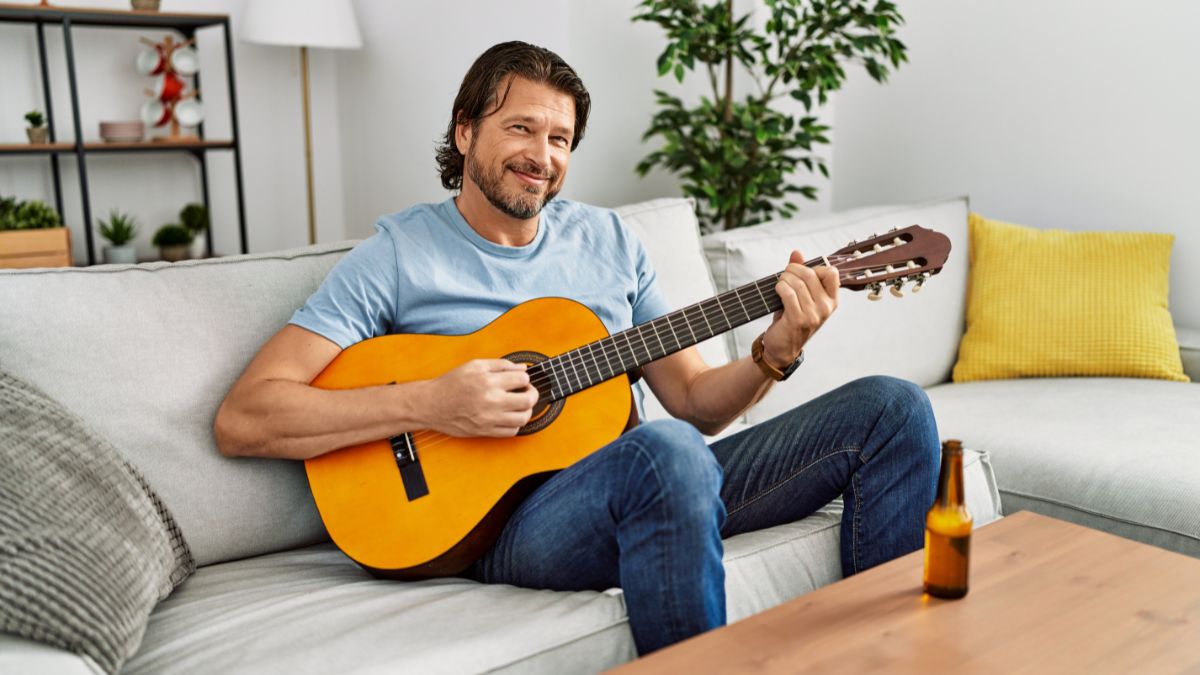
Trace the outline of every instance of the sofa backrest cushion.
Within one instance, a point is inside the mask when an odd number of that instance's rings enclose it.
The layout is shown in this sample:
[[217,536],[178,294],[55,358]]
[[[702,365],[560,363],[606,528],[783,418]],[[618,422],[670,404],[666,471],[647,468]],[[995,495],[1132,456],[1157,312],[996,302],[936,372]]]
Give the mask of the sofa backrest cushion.
[[281,327],[351,244],[335,244],[289,252],[175,263],[0,271],[0,360],[6,369],[42,389],[106,438],[141,471],[175,517],[199,566],[319,542],[327,537],[308,491],[302,463],[260,459],[225,459],[217,451],[211,430],[216,411],[229,388],[264,342]]
[[[747,420],[753,423],[773,417],[851,380],[873,374],[893,375],[927,386],[948,381],[963,330],[967,267],[967,199],[958,198],[913,205],[870,207],[818,217],[782,221],[717,233],[704,238],[705,248],[717,286],[722,292],[783,270],[791,249],[799,249],[809,259],[841,249],[852,240],[861,240],[890,229],[918,224],[949,236],[953,247],[944,269],[929,280],[919,294],[907,291],[903,299],[894,298],[885,290],[879,302],[869,302],[864,293],[841,291],[838,310],[805,347],[805,362],[786,383],[775,386],[765,399],[747,413]],[[732,353],[737,356],[749,355],[753,340],[771,323],[768,316],[735,329],[732,333]]]
[[[673,308],[677,309],[714,296],[717,292],[704,255],[699,226],[691,200],[679,198],[665,198],[623,206],[616,209],[623,222],[635,232],[646,248],[655,267],[661,289]],[[719,366],[729,361],[728,344],[724,338],[716,337],[698,345],[699,352],[711,366]],[[647,386],[642,386],[646,396],[644,403],[647,419],[663,419],[671,417],[655,398]]]

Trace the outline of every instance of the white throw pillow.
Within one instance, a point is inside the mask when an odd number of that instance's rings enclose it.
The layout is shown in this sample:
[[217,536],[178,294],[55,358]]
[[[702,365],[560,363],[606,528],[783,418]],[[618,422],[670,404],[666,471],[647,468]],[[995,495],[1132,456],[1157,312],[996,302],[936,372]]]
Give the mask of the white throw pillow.
[[[665,198],[618,207],[616,211],[624,223],[632,229],[646,247],[657,273],[659,285],[674,310],[717,295],[703,251],[698,223],[691,200],[679,198]],[[716,337],[698,345],[700,352],[707,362],[714,367],[727,363],[730,358],[724,338]],[[644,386],[646,415],[648,419],[666,419],[671,417],[653,395],[648,386]]]
[[[819,217],[781,221],[705,236],[704,246],[718,289],[723,292],[780,271],[786,266],[790,250],[799,248],[808,260],[889,229],[917,224],[949,236],[953,247],[943,271],[930,279],[921,292],[896,299],[885,291],[880,302],[868,302],[865,293],[841,291],[838,310],[805,347],[806,361],[787,382],[779,384],[746,417],[751,424],[768,419],[854,379],[873,374],[893,375],[926,386],[948,381],[963,329],[967,262],[967,201],[965,197],[920,204],[863,208]],[[749,354],[753,340],[771,323],[768,316],[733,330],[732,351],[734,358]]]

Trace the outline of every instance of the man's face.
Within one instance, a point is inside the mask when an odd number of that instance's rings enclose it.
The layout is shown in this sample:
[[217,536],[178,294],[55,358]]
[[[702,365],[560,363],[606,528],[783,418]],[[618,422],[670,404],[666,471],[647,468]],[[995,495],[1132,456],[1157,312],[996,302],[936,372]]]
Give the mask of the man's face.
[[470,123],[459,126],[456,141],[465,158],[465,179],[474,183],[493,206],[512,218],[527,220],[537,216],[548,201],[558,194],[564,181],[569,161],[575,115],[574,101],[571,96],[545,85],[514,77],[503,106],[480,121],[475,130]]

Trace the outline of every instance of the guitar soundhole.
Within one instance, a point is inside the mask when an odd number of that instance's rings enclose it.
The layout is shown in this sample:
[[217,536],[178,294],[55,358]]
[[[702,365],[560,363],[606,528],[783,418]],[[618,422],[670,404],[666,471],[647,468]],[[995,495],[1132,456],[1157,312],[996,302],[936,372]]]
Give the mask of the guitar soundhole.
[[[533,409],[529,422],[517,432],[517,436],[533,434],[545,428],[555,420],[560,413],[565,403],[564,399],[560,399],[547,402],[539,402]],[[531,365],[550,359],[541,353],[529,351],[520,351],[511,353],[502,357],[513,362]],[[538,390],[543,394],[549,394],[550,384],[543,384]]]

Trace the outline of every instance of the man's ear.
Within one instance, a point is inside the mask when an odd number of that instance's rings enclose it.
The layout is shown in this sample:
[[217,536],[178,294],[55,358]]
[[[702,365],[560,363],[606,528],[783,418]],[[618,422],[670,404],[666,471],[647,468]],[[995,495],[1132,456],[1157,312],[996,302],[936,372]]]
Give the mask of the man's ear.
[[457,121],[455,128],[455,145],[461,155],[466,155],[470,146],[472,135],[472,124],[463,120],[461,114],[458,114]]

